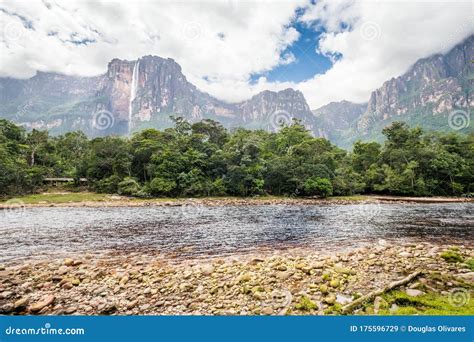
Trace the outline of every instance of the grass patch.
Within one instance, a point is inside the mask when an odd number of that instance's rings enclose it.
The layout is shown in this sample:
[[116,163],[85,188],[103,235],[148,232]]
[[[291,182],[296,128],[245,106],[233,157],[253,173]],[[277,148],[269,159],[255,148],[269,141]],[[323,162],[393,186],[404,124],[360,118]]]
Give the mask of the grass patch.
[[450,263],[454,263],[461,262],[464,260],[462,256],[459,252],[459,251],[454,249],[450,249],[441,253],[440,256],[442,258],[447,262]]
[[[474,299],[470,298],[468,288],[464,292],[460,292],[452,297],[450,301],[450,295],[443,295],[432,293],[428,293],[424,295],[416,297],[408,296],[405,292],[397,291],[389,292],[381,297],[388,303],[379,312],[380,315],[474,315]],[[391,312],[390,308],[394,303],[399,308]],[[461,296],[461,303],[458,301]],[[465,298],[465,304],[462,299]]]
[[362,201],[367,200],[371,197],[367,196],[361,195],[354,195],[352,196],[333,196],[328,198],[328,200],[338,200],[355,201]]
[[317,304],[311,300],[311,299],[306,296],[302,296],[300,299],[299,303],[297,303],[294,308],[302,311],[310,311],[314,310],[318,308]]
[[[96,193],[82,190],[74,191],[66,187],[61,188],[47,189],[43,194],[35,194],[15,197],[14,199],[23,201],[26,204],[54,204],[89,201],[115,201],[109,197],[114,194],[108,194]],[[143,198],[133,197],[126,197],[126,200],[134,202],[169,202],[184,201],[189,199],[193,200],[226,201],[232,202],[234,200],[250,200],[254,201],[283,200],[295,201],[300,200],[305,200],[305,197],[297,198],[285,196],[261,195],[263,196],[245,197],[219,196],[197,197],[180,197],[176,198],[164,197]],[[363,201],[368,199],[371,197],[355,195],[357,196],[338,196],[326,198],[332,202],[338,200],[349,201]],[[8,200],[0,200],[0,203],[4,203]]]
[[[76,193],[72,192],[71,193],[51,193],[37,194],[17,197],[13,198],[18,201],[21,201],[26,204],[39,204],[46,203],[50,204],[61,203],[80,202],[89,201],[106,201],[110,200],[109,195],[105,194],[101,194],[88,192],[80,192]],[[8,201],[2,201],[0,203],[4,203]]]
[[471,259],[468,259],[465,263],[468,268],[472,271],[474,271],[474,258],[469,258]]

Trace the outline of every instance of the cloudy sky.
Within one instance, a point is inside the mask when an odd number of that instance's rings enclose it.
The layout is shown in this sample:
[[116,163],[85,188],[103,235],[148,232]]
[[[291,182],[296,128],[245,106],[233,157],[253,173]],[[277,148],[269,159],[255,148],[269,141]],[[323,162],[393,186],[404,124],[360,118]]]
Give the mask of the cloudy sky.
[[160,1],[144,0],[104,1],[0,0],[0,75],[21,78],[31,77],[39,70],[86,76],[98,75],[105,72],[108,62],[113,58],[133,60],[145,55],[155,55],[174,58],[182,67],[187,78],[198,87],[223,100],[231,102],[244,100],[264,89],[277,90],[292,87],[303,92],[312,109],[333,101],[347,100],[357,102],[367,102],[371,92],[385,81],[403,73],[418,59],[437,53],[445,52],[474,32],[474,4],[470,1],[396,0],[321,0],[317,1],[301,0],[247,1],[228,0],[184,1]]

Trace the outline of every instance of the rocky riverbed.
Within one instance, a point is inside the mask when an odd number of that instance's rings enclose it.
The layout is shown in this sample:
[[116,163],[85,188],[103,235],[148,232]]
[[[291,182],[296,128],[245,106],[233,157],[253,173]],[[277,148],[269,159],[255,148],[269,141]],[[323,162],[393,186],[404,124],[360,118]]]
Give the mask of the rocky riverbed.
[[[469,297],[474,286],[474,275],[472,261],[474,251],[472,245],[444,246],[426,243],[394,245],[387,241],[381,240],[372,247],[355,249],[343,253],[329,254],[320,253],[313,250],[292,250],[270,254],[236,256],[218,259],[194,260],[181,261],[166,259],[157,255],[138,253],[121,254],[113,253],[99,255],[89,254],[63,259],[17,264],[0,265],[0,314],[70,315],[74,314],[91,315],[268,315],[308,314],[315,315],[340,314],[345,306],[362,296],[418,271],[423,273],[396,289],[411,297],[417,297],[432,294],[449,297],[453,289],[462,289],[468,300],[460,305],[469,305]],[[377,313],[384,300],[379,295],[350,310],[350,314]],[[392,303],[389,308],[390,312],[397,313],[398,306]]]

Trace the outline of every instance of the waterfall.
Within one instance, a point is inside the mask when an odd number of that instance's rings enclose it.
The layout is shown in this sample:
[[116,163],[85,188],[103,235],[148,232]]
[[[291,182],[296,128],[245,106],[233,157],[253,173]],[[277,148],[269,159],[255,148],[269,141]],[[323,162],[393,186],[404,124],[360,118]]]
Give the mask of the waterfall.
[[137,59],[137,61],[134,66],[132,76],[132,80],[130,88],[129,110],[128,133],[129,137],[131,135],[132,127],[133,102],[136,97],[137,90],[138,86],[139,70],[139,59]]

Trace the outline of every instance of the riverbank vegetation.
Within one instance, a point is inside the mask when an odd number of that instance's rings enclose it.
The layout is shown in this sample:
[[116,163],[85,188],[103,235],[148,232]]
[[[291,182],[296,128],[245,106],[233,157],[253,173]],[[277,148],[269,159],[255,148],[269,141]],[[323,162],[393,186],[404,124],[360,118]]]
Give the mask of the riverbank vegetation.
[[404,123],[396,122],[383,130],[386,140],[383,145],[373,142],[356,142],[351,152],[340,149],[323,138],[315,138],[297,121],[275,133],[242,129],[228,130],[215,121],[207,120],[191,124],[180,118],[175,118],[175,127],[163,130],[147,129],[136,133],[129,138],[111,136],[89,139],[80,131],[52,137],[45,131],[35,130],[28,132],[6,120],[0,120],[0,196],[9,197],[44,190],[44,178],[49,177],[69,177],[75,180],[70,186],[74,188],[82,177],[88,179],[88,190],[103,193],[114,193],[142,198],[159,197],[244,196],[268,195],[297,197],[302,196],[350,196],[367,193],[412,196],[456,196],[472,193],[474,181],[474,135],[464,136],[455,134],[427,133],[418,128],[410,128]]

